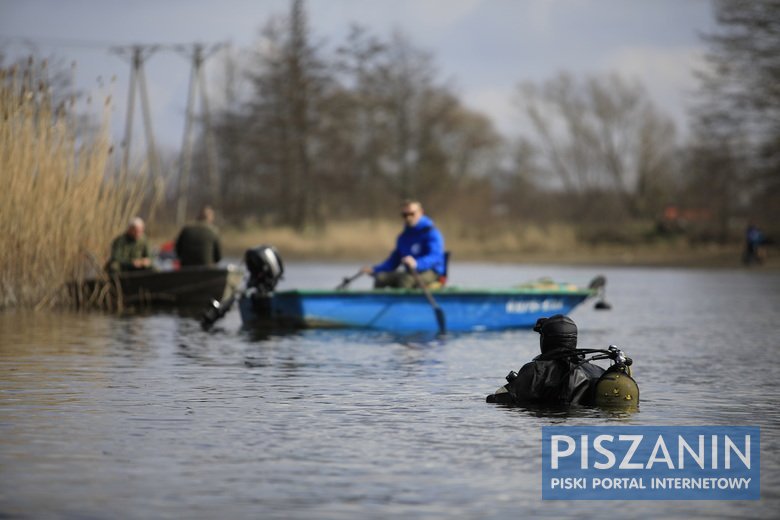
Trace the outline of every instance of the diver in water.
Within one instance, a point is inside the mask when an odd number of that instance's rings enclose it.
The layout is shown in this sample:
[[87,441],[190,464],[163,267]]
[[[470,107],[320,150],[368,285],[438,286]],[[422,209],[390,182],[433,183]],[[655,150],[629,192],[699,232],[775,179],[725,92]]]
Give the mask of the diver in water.
[[[540,318],[533,329],[540,334],[541,354],[522,367],[518,373],[512,371],[506,378],[508,383],[487,397],[487,403],[514,404],[569,405],[636,405],[638,401],[638,387],[630,375],[630,361],[615,347],[605,350],[577,350],[577,326],[569,316],[559,314],[546,318]],[[616,363],[606,370],[585,360],[585,354],[602,353],[596,359],[612,359]]]

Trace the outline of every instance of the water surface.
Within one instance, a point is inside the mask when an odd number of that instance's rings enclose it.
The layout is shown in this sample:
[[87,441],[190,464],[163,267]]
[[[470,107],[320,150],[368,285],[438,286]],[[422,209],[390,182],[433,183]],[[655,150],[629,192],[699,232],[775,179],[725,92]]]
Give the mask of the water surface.
[[[485,395],[498,388],[509,369],[517,369],[538,352],[538,335],[526,331],[449,335],[443,339],[362,331],[310,330],[282,336],[243,330],[236,310],[207,333],[192,318],[172,313],[122,316],[92,314],[7,312],[0,315],[0,518],[498,518],[530,516],[582,517],[613,508],[620,518],[674,517],[776,517],[780,506],[780,397],[775,386],[780,377],[776,328],[780,311],[780,275],[761,271],[612,268],[554,268],[477,264],[453,264],[451,284],[501,287],[545,276],[584,284],[597,274],[606,274],[611,311],[594,311],[591,301],[571,314],[580,327],[580,347],[601,348],[617,343],[632,357],[641,392],[640,410],[632,415],[588,409],[553,412],[485,404]],[[541,500],[541,427],[547,425],[757,425],[761,427],[761,502],[557,502]],[[281,288],[329,288],[357,270],[357,264],[289,264]],[[354,287],[369,287],[364,278]]]

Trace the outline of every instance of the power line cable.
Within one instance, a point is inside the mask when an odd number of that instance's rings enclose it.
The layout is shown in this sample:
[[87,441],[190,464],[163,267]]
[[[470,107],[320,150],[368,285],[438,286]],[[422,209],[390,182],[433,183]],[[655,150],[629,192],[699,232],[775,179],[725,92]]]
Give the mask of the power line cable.
[[21,44],[32,47],[46,47],[67,48],[76,48],[96,50],[104,50],[121,44],[114,42],[107,42],[73,39],[65,39],[42,37],[30,37],[11,35],[0,35],[0,43],[11,42]]
[[183,49],[191,48],[195,45],[200,45],[205,48],[210,47],[220,47],[225,45],[225,43],[210,44],[195,43],[177,43],[173,42],[149,44],[90,40],[64,38],[36,37],[13,35],[6,35],[0,34],[0,44],[7,42],[22,44],[33,47],[79,48],[97,50],[107,50],[140,47],[154,47],[160,50],[169,50],[180,51]]

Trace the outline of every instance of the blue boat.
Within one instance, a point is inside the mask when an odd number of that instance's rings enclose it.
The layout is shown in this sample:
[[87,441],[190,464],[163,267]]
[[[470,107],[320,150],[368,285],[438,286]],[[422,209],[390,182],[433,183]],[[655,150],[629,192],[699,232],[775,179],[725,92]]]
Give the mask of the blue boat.
[[[318,290],[295,290],[279,291],[268,294],[245,294],[238,301],[243,324],[248,325],[269,323],[294,327],[329,327],[375,329],[401,332],[436,331],[439,327],[434,310],[421,290],[381,289],[356,291]],[[468,289],[455,287],[432,291],[432,296],[446,319],[446,330],[451,331],[482,331],[533,327],[537,319],[559,313],[567,314],[588,298],[597,294],[597,289],[576,287],[569,284],[547,282],[503,290],[491,289]]]
[[[587,288],[545,279],[507,289],[478,289],[454,287],[441,287],[435,290],[403,289],[344,290],[349,283],[360,274],[346,280],[334,290],[293,290],[277,291],[276,286],[284,271],[278,252],[271,246],[261,246],[246,252],[245,261],[250,275],[245,288],[237,297],[243,325],[250,327],[315,327],[371,329],[401,332],[483,331],[533,327],[538,319],[559,313],[567,314],[588,298],[603,294],[606,281],[602,276],[595,277]],[[205,327],[209,327],[229,310],[236,296],[225,302],[214,302],[201,321]]]

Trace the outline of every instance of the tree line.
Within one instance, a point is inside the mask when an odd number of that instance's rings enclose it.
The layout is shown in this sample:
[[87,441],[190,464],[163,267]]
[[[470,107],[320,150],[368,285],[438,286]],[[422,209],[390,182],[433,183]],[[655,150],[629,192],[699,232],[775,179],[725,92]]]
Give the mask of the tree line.
[[[780,199],[780,1],[715,0],[712,7],[719,28],[706,36],[708,68],[699,72],[699,92],[689,114],[690,136],[679,138],[673,120],[655,105],[639,82],[615,74],[578,77],[564,72],[543,82],[518,84],[514,111],[528,119],[528,130],[517,139],[501,135],[488,116],[468,107],[437,69],[435,58],[398,32],[383,38],[355,25],[343,42],[326,46],[308,22],[304,0],[291,0],[289,13],[270,19],[260,30],[258,42],[237,60],[235,53],[225,58],[222,92],[225,103],[211,115],[211,132],[201,138],[189,186],[182,194],[175,173],[164,180],[170,209],[178,197],[187,196],[190,208],[207,203],[216,206],[223,218],[236,225],[255,223],[315,231],[327,223],[357,218],[383,219],[401,198],[418,197],[438,220],[462,221],[465,233],[524,223],[567,223],[576,225],[586,239],[617,240],[636,229],[659,234],[687,233],[701,239],[725,241],[737,236],[750,219],[777,235]],[[216,143],[219,175],[207,171],[206,149]]]
[[217,192],[193,194],[202,198],[219,198],[225,216],[234,220],[251,216],[268,223],[304,230],[331,220],[357,217],[378,218],[386,215],[387,205],[406,197],[418,197],[439,214],[451,212],[450,207],[478,196],[475,211],[485,211],[493,204],[491,182],[502,141],[488,117],[469,109],[437,75],[433,56],[417,48],[400,33],[384,41],[355,26],[344,43],[326,57],[323,47],[313,42],[302,1],[295,0],[289,17],[274,19],[262,29],[261,43],[245,73],[252,87],[248,96],[216,115],[215,132],[219,144],[221,180]]

